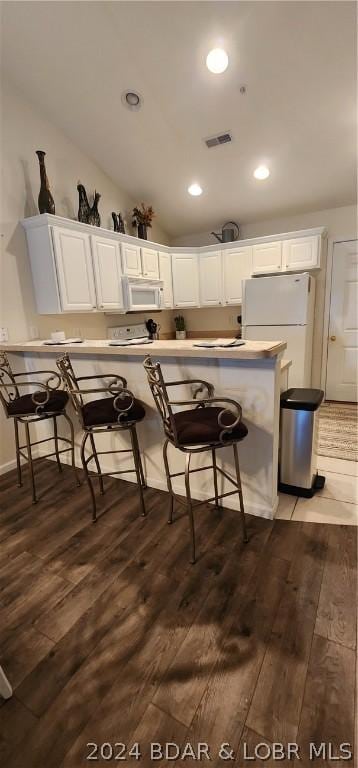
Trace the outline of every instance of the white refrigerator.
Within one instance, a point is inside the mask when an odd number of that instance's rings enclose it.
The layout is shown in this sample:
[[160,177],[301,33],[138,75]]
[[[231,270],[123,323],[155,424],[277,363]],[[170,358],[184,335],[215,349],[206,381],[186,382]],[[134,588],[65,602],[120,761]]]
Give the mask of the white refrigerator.
[[289,370],[289,387],[311,387],[312,350],[315,292],[315,280],[307,273],[274,276],[253,278],[244,281],[242,312],[242,338],[250,340],[284,340],[287,344],[287,348],[284,353],[284,358],[292,360],[292,365]]

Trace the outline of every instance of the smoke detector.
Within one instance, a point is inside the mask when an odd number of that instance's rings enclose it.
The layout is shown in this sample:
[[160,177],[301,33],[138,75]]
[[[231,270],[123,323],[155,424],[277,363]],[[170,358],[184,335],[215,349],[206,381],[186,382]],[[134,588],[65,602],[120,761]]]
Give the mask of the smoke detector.
[[133,89],[126,89],[122,95],[121,100],[124,106],[131,111],[138,111],[141,107],[143,103],[143,98],[138,92]]
[[210,148],[218,146],[232,142],[232,136],[230,131],[226,131],[217,135],[205,138],[204,141],[207,147]]

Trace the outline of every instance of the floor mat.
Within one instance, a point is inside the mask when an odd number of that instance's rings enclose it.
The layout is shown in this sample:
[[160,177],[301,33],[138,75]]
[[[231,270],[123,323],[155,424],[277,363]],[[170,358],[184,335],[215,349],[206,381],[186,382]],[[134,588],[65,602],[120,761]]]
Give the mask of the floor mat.
[[346,403],[326,402],[321,406],[319,419],[318,442],[318,454],[330,457],[354,461],[358,461],[358,405]]

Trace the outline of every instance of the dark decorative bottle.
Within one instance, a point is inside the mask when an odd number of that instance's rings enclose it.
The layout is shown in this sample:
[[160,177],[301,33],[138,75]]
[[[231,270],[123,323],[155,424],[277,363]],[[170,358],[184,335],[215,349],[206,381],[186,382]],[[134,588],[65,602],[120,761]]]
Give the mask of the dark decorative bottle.
[[55,214],[55,205],[54,200],[50,191],[46,170],[44,158],[46,153],[43,151],[37,150],[36,153],[38,157],[40,170],[40,177],[41,183],[39,195],[38,200],[38,205],[40,214],[47,213],[51,214]]
[[84,223],[88,223],[90,212],[90,207],[88,201],[87,194],[84,185],[79,183],[77,186],[79,197],[78,221]]
[[87,223],[96,226],[100,227],[101,223],[101,220],[100,215],[98,209],[98,203],[100,199],[101,195],[97,192],[95,191],[93,204],[90,210]]

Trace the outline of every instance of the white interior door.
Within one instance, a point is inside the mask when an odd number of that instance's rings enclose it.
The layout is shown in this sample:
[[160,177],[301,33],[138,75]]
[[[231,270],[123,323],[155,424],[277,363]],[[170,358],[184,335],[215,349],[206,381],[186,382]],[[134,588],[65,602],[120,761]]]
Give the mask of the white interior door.
[[328,350],[326,390],[326,399],[357,402],[358,337],[358,241],[354,240],[335,244],[333,254],[332,278],[330,308]]

